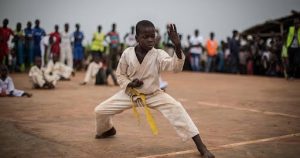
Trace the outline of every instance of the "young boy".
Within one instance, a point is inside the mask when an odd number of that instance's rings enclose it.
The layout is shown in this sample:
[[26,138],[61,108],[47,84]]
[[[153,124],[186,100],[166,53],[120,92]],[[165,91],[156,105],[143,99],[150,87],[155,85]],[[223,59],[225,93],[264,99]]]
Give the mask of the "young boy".
[[[160,90],[159,85],[159,75],[161,71],[172,71],[177,72],[181,71],[184,63],[184,55],[181,49],[180,41],[174,24],[169,25],[168,30],[169,36],[175,47],[175,53],[177,54],[172,57],[162,50],[154,48],[155,42],[155,27],[150,21],[144,20],[137,23],[136,28],[136,39],[139,44],[135,47],[130,47],[125,50],[122,55],[117,68],[117,78],[122,90],[110,98],[103,102],[95,108],[96,118],[96,139],[105,138],[115,135],[116,131],[112,123],[112,116],[125,110],[130,108],[132,105],[131,99],[133,99],[132,91],[138,91],[140,95],[148,105],[151,108],[160,111],[169,121],[175,128],[177,133],[184,140],[191,138],[193,139],[200,153],[206,158],[214,158],[214,156],[206,147],[203,143],[199,135],[199,131],[181,104],[166,93]],[[132,102],[142,102],[139,98]],[[143,105],[147,111],[147,106]]]
[[70,80],[71,75],[75,76],[74,75],[73,69],[60,62],[59,63],[59,58],[57,54],[53,54],[53,56],[52,60],[49,61],[46,68],[45,73],[46,78],[51,78],[52,75],[54,75],[56,79],[61,80]]
[[118,86],[119,85],[116,78],[115,74],[113,70],[107,66],[107,63],[105,58],[101,58],[96,56],[93,62],[90,63],[88,67],[87,71],[85,75],[84,81],[81,83],[79,84],[84,85],[85,85],[89,82],[91,78],[96,78],[96,85],[100,85],[104,84],[108,85],[107,79],[110,74],[114,83],[114,85]]
[[91,63],[89,64],[85,75],[84,80],[81,84],[80,82],[81,85],[85,85],[89,82],[91,78],[95,78],[99,70],[103,65],[103,64],[104,63],[100,62],[100,58],[99,56],[95,56],[95,57]]
[[1,76],[0,81],[0,97],[4,97],[8,96],[12,97],[16,96],[19,97],[23,96],[30,97],[33,95],[24,91],[15,89],[14,84],[12,78],[8,76],[8,70],[6,66],[4,65],[0,65]]
[[29,72],[29,76],[32,82],[33,86],[33,88],[38,88],[51,89],[55,88],[55,85],[57,81],[54,76],[48,76],[46,79],[44,72],[45,74],[44,69],[41,65],[41,59],[40,57],[36,57],[35,61],[35,65],[32,66]]

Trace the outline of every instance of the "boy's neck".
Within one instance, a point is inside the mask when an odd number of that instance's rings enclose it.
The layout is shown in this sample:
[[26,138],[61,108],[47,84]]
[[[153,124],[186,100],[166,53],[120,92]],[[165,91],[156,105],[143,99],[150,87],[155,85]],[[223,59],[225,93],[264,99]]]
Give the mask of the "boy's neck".
[[135,51],[142,54],[147,54],[149,51],[146,50],[141,47],[139,46],[141,45],[137,45],[135,48]]
[[4,80],[8,77],[6,76],[1,76],[1,80],[4,81],[6,81]]

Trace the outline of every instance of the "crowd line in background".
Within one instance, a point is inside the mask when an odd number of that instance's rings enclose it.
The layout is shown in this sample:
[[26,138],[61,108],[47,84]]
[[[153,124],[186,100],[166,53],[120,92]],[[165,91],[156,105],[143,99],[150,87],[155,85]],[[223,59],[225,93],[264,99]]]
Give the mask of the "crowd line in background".
[[[114,72],[117,66],[120,57],[125,48],[136,45],[135,34],[135,28],[131,27],[130,31],[121,39],[117,30],[117,24],[112,24],[111,32],[103,33],[101,24],[97,28],[89,45],[83,45],[83,41],[85,37],[84,33],[80,29],[80,24],[75,24],[75,31],[71,32],[69,24],[65,23],[62,29],[57,25],[54,26],[54,30],[48,34],[40,25],[40,20],[35,20],[34,25],[29,21],[23,30],[21,23],[17,23],[15,30],[9,29],[9,19],[3,19],[3,25],[0,29],[0,62],[7,67],[9,72],[28,72],[36,88],[41,87],[54,88],[57,80],[69,80],[72,74],[74,76],[76,71],[87,70],[82,85],[87,84],[92,78],[96,79],[96,84],[107,84],[107,77],[111,75],[115,85],[118,85]],[[241,34],[236,30],[232,31],[232,36],[218,42],[215,38],[215,33],[211,32],[209,37],[205,38],[201,35],[197,28],[192,35],[187,35],[185,40],[180,36],[182,42],[181,46],[186,56],[184,70],[189,70],[195,72],[215,72],[239,74],[276,76],[280,77],[291,78],[299,77],[300,53],[299,49],[300,43],[299,19],[296,19],[293,27],[292,25],[284,36],[275,36],[264,38],[254,35],[245,35]],[[161,35],[158,29],[156,31],[156,48],[164,49],[170,56],[174,55],[173,45],[169,38],[167,32]]]

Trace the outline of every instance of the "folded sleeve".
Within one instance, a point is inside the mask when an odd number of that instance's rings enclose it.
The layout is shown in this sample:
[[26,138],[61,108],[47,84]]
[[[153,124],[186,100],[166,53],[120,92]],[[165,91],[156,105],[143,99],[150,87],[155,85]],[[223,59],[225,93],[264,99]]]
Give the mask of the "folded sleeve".
[[175,52],[173,56],[174,57],[169,56],[164,50],[159,50],[158,60],[159,64],[159,67],[160,71],[171,71],[178,72],[182,71],[185,59],[185,56],[181,50],[181,53],[182,57],[180,60],[177,56]]
[[116,72],[117,80],[119,84],[122,89],[126,89],[127,86],[131,81],[128,76],[127,74],[128,64],[126,60],[126,54],[128,53],[124,52],[121,57],[119,61],[119,62]]

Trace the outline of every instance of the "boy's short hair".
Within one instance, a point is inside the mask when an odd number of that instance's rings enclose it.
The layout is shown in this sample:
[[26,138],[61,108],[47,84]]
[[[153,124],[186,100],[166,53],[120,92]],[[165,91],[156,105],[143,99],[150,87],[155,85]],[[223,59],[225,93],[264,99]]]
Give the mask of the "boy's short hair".
[[147,27],[151,27],[155,28],[154,24],[151,22],[147,20],[141,20],[143,21],[139,21],[136,25],[136,35],[138,36],[140,32],[141,28]]
[[0,64],[0,72],[2,72],[6,71],[7,73],[8,69],[6,66],[7,65],[2,64],[1,66]]

